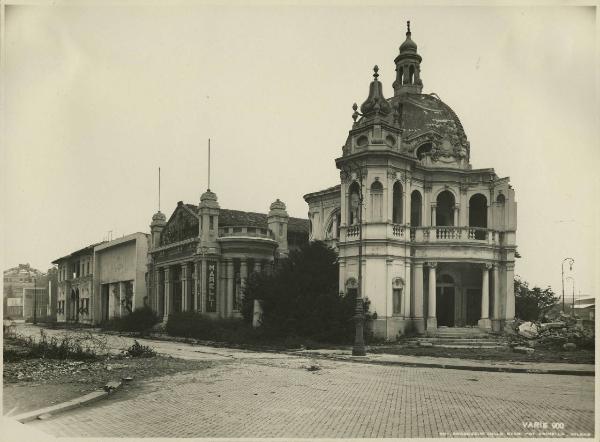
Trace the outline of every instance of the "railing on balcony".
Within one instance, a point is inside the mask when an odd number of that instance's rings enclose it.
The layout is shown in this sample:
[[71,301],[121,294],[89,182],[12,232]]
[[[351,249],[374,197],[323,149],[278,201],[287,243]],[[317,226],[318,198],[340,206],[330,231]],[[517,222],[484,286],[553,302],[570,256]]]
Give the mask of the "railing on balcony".
[[358,236],[360,232],[360,226],[358,225],[351,225],[353,226],[349,226],[347,230],[347,237],[351,237]]
[[268,229],[250,226],[237,226],[233,227],[225,227],[219,228],[219,237],[251,237],[268,238],[272,238],[272,234]]
[[404,238],[405,234],[405,226],[398,224],[393,224],[392,228],[393,234],[395,237]]

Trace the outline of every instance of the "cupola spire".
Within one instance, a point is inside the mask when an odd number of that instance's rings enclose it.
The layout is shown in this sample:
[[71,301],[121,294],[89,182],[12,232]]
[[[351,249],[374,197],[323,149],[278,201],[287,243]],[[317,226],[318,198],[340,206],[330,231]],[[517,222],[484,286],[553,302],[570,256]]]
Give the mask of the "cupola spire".
[[420,63],[422,60],[421,56],[417,53],[417,44],[411,39],[410,21],[407,21],[407,27],[406,38],[399,48],[399,54],[395,60],[397,76],[393,85],[395,97],[404,93],[421,93],[422,89],[422,82],[420,78]]
[[391,112],[391,106],[384,97],[382,91],[382,85],[378,79],[379,75],[378,73],[379,69],[376,64],[373,69],[374,73],[373,76],[374,78],[370,85],[369,91],[369,95],[365,102],[361,106],[360,110],[364,116],[368,116],[379,113],[386,115]]

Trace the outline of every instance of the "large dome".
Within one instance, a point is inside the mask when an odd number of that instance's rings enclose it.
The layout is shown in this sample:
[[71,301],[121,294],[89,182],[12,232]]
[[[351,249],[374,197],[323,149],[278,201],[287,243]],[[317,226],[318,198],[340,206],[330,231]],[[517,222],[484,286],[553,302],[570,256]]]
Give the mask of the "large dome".
[[449,130],[457,137],[459,142],[463,138],[466,143],[466,135],[459,119],[455,112],[435,95],[427,94],[409,94],[409,93],[387,99],[393,108],[397,108],[399,103],[401,105],[399,122],[403,132],[403,138],[412,138],[426,132],[435,131],[444,136]]

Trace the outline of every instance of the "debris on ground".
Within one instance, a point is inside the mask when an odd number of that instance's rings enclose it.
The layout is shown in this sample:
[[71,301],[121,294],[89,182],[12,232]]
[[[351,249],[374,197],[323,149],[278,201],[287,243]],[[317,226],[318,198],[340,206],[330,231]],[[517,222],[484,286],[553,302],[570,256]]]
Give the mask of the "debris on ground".
[[538,327],[532,322],[524,322],[518,326],[518,333],[519,335],[529,339],[534,338],[538,336]]
[[515,346],[514,348],[513,346],[513,351],[519,353],[529,354],[534,352],[535,350],[534,348],[528,347],[519,346]]

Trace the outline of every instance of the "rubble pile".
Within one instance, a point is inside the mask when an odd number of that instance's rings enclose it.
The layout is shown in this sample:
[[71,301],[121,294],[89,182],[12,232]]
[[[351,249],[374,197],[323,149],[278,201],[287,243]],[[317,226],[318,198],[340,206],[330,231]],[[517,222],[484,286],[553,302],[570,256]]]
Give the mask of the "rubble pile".
[[561,349],[565,350],[586,349],[593,350],[595,347],[595,339],[594,330],[590,328],[585,328],[579,325],[576,320],[565,315],[561,315],[549,322],[526,322],[518,320],[514,323],[512,333],[508,334],[509,344],[514,350],[517,346],[520,349],[525,348]]

